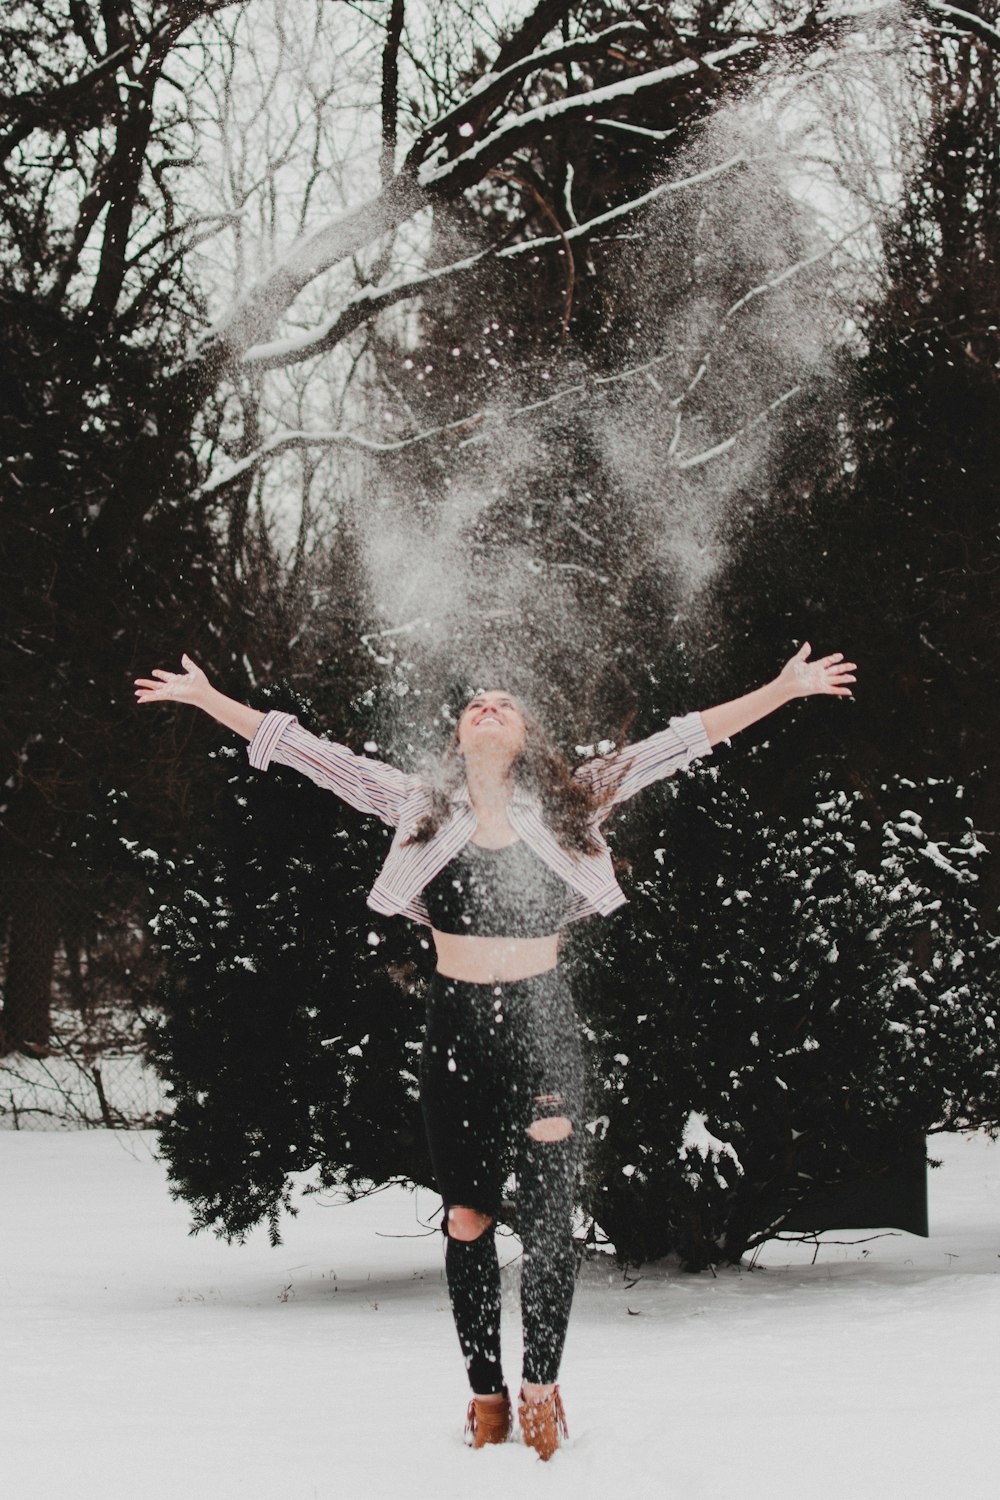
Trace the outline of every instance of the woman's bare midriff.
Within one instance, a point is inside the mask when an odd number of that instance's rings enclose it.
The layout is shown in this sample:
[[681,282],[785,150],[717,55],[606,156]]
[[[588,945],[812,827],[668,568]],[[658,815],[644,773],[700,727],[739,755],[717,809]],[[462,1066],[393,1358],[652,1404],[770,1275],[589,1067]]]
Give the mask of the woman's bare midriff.
[[555,968],[558,961],[559,933],[534,938],[492,937],[449,934],[432,929],[437,955],[437,971],[444,976],[464,983],[508,983],[529,978]]

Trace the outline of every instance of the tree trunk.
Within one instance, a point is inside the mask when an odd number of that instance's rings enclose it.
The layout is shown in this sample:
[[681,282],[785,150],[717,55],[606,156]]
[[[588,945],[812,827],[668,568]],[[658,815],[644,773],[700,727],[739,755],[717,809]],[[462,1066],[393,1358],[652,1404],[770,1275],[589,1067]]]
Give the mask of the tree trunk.
[[44,1048],[48,1042],[51,1028],[50,1015],[52,977],[58,937],[57,894],[51,883],[24,877],[15,879],[11,887],[8,905],[10,920],[3,1012],[0,1016],[0,1049],[7,1051],[26,1045],[30,1048]]

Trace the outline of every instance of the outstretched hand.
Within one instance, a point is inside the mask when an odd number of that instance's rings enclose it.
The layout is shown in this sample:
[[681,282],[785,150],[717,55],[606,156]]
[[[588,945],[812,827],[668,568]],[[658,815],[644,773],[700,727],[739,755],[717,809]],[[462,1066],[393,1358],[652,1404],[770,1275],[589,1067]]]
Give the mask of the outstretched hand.
[[186,653],[181,659],[184,670],[179,673],[172,673],[162,669],[154,669],[152,678],[135,679],[135,696],[138,703],[163,702],[186,702],[196,705],[210,685],[205,674]]
[[808,659],[812,648],[807,641],[786,664],[777,678],[778,683],[785,688],[791,698],[822,694],[853,697],[849,684],[855,683],[856,663],[845,661],[842,653],[834,653],[811,662]]

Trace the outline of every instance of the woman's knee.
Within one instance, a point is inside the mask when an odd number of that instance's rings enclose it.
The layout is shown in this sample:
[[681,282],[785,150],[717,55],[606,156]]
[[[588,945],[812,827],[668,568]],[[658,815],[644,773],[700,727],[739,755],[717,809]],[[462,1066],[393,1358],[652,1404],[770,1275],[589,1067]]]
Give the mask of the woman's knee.
[[476,1210],[461,1206],[448,1209],[447,1232],[449,1237],[462,1242],[471,1242],[477,1240],[489,1229],[493,1222],[491,1217]]
[[526,1127],[528,1135],[535,1141],[544,1142],[554,1142],[566,1140],[573,1132],[573,1123],[565,1112],[566,1100],[560,1092],[536,1095],[534,1102],[537,1107],[537,1117]]
[[563,1141],[573,1134],[573,1128],[572,1123],[568,1117],[563,1115],[552,1117],[546,1117],[534,1121],[527,1126],[527,1133],[533,1140],[541,1142],[552,1142]]

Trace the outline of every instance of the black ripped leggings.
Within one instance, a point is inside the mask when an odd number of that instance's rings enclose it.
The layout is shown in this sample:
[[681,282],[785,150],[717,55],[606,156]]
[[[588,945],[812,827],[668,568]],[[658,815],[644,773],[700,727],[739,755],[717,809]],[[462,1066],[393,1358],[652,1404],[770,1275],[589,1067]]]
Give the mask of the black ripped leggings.
[[[435,1174],[447,1218],[450,1207],[469,1207],[497,1220],[509,1174],[515,1175],[518,1231],[524,1248],[521,1283],[524,1354],[523,1379],[545,1385],[557,1379],[573,1293],[575,1268],[571,1228],[579,1145],[582,1063],[575,1013],[566,983],[556,969],[530,979],[499,985],[463,983],[434,975],[421,1070],[421,1102]],[[466,1242],[446,1237],[446,1273],[456,1325],[473,1392],[484,1396],[504,1389],[500,1358],[500,1278],[492,1225],[478,1239]],[[562,1116],[569,1118],[573,1133],[561,1141],[536,1141],[527,1132],[532,1122]]]

